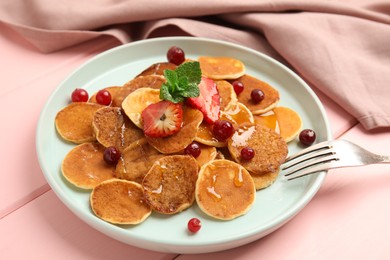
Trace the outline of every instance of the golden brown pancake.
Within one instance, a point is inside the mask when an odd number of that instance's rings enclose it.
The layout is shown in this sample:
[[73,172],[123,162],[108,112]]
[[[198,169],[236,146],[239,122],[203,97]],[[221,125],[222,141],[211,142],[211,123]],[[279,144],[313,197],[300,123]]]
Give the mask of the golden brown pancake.
[[140,88],[132,92],[126,97],[122,103],[122,108],[126,114],[135,125],[142,129],[143,125],[141,115],[144,109],[150,105],[156,103],[160,101],[160,91],[157,89],[150,88],[144,87],[146,88]]
[[251,176],[254,182],[256,190],[258,190],[266,188],[273,184],[278,176],[279,172],[279,170],[275,172],[271,172],[260,174],[250,173]]
[[[111,98],[113,101],[115,97],[119,91],[121,91],[122,86],[112,86],[104,88],[110,93],[111,97]],[[89,102],[93,103],[97,103],[96,98],[96,96],[97,92],[95,93],[90,97]],[[113,102],[111,102],[110,106],[113,106]]]
[[244,124],[254,124],[254,119],[252,114],[250,110],[243,104],[239,102],[238,102],[234,105],[228,107],[225,111],[221,111],[220,119],[223,120],[227,120],[233,123],[233,125],[237,127],[238,126]]
[[292,108],[284,107],[277,107],[273,110],[276,115],[278,122],[280,130],[280,135],[284,138],[286,142],[289,142],[295,139],[299,134],[301,130],[302,126],[302,121],[298,113],[291,109]]
[[103,155],[105,148],[98,143],[84,143],[75,147],[67,154],[62,163],[61,170],[63,175],[69,182],[78,187],[84,189],[91,189],[103,181],[114,178],[115,165],[110,165],[106,163],[103,159]]
[[275,132],[280,134],[280,129],[276,114],[275,115],[274,110],[271,110],[262,114],[252,116],[254,117],[255,124],[263,126],[274,130]]
[[177,66],[175,64],[167,62],[159,62],[161,63],[156,63],[150,66],[139,74],[137,77],[139,76],[156,75],[164,75],[164,70],[168,69],[171,70],[175,70]]
[[[280,99],[279,92],[274,88],[267,83],[249,75],[245,75],[237,79],[237,80],[242,82],[244,84],[244,88],[242,92],[238,96],[238,101],[242,103],[250,109],[253,114],[261,114],[266,112],[272,109],[276,106]],[[251,92],[255,89],[259,89],[263,91],[264,95],[264,99],[258,103],[254,103],[251,98]]]
[[144,190],[146,200],[151,206],[153,210],[165,214],[174,214],[182,211],[191,206],[194,202],[195,190],[195,186],[198,175],[198,164],[192,156],[184,155],[173,155],[169,156],[166,156],[156,161],[144,179],[142,183]]
[[[254,125],[252,126],[242,126],[238,128],[228,142],[228,147],[231,154],[235,161],[239,163],[249,171],[257,174],[261,174],[271,172],[276,172],[281,164],[284,162],[288,152],[288,148],[286,143],[282,137],[269,128],[258,125]],[[255,153],[254,157],[250,160],[245,160],[241,158],[241,151],[245,146],[254,149]]]
[[220,57],[202,56],[198,58],[203,75],[209,78],[217,80],[220,79],[235,79],[245,74],[245,65],[239,60],[229,57]]
[[141,88],[146,87],[156,89],[160,89],[161,85],[165,82],[165,78],[163,76],[157,75],[146,75],[148,76],[143,76],[137,77],[124,84],[120,91],[116,94],[112,102],[113,102],[112,106],[116,106],[120,107],[121,106],[123,101],[127,96],[129,94],[135,90]]
[[[254,119],[252,114],[247,107],[245,107],[242,103],[238,102],[234,105],[232,105],[224,111],[221,111],[220,116],[220,120],[226,120],[231,122],[235,128],[243,124],[254,124]],[[220,141],[215,138],[213,134],[213,125],[202,122],[198,130],[197,135],[195,139],[198,142],[206,145],[211,146],[222,148],[227,146],[227,141]]]
[[143,189],[141,185],[134,182],[123,180],[113,179],[101,183],[94,188],[90,196],[90,204],[92,209],[96,216],[108,222],[115,224],[138,224],[144,221],[151,213],[151,209],[144,199]]
[[227,81],[223,80],[219,80],[215,81],[220,97],[220,110],[223,111],[230,107],[235,106],[238,101],[237,96],[232,85]]
[[139,139],[143,138],[143,131],[133,124],[122,111],[120,107],[104,107],[96,111],[93,120],[93,127],[96,137],[99,143],[106,147],[114,146],[121,152],[131,143]]
[[217,155],[217,150],[216,148],[212,146],[208,146],[203,144],[199,144],[201,151],[200,155],[196,158],[195,158],[200,166],[201,166],[213,160],[214,160]]
[[287,142],[294,140],[299,133],[301,129],[302,125],[302,121],[299,115],[293,110],[289,108],[285,107],[277,107],[272,110],[262,114],[258,115],[254,115],[255,123],[272,129],[277,133],[279,133],[282,137]]
[[58,133],[64,140],[72,142],[77,144],[94,141],[96,140],[92,126],[92,122],[95,112],[104,106],[93,103],[79,102],[75,102],[70,104],[58,112],[55,119],[55,125]]
[[115,175],[118,178],[124,179],[141,183],[144,177],[148,172],[152,166],[155,161],[165,156],[159,152],[148,143],[144,137],[130,144],[122,153],[122,157],[118,162],[116,166]]
[[196,185],[196,200],[199,207],[203,212],[212,217],[224,220],[230,220],[245,214],[252,206],[254,202],[256,194],[255,186],[252,178],[247,170],[237,163],[227,160],[215,160],[206,164],[201,167]]
[[213,129],[213,125],[209,124],[205,122],[203,122],[199,125],[198,129],[197,134],[195,138],[195,141],[210,146],[219,147],[223,147],[227,146],[227,141],[220,141],[218,140],[214,137],[212,129]]
[[173,135],[161,138],[146,137],[147,141],[155,148],[162,153],[167,154],[179,153],[181,151],[185,149],[188,145],[194,141],[199,126],[203,120],[203,114],[198,110],[184,105],[183,110],[183,123],[182,127],[179,132]]

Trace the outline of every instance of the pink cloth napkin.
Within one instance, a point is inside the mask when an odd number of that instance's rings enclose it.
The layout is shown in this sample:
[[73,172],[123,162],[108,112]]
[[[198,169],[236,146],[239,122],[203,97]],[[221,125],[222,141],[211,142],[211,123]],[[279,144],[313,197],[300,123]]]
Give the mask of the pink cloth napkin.
[[386,0],[309,0],[305,1],[293,0],[247,0],[243,1],[231,0],[198,0],[194,1],[160,0],[137,1],[133,0],[92,0],[86,1],[74,0],[62,1],[39,0],[0,1],[0,21],[10,26],[43,52],[51,52],[98,37],[114,37],[120,44],[142,39],[162,36],[185,35],[212,38],[238,43],[265,53],[287,64],[310,84],[326,94],[352,115],[367,129],[390,127],[390,108],[389,95],[387,90],[390,86],[390,2]]

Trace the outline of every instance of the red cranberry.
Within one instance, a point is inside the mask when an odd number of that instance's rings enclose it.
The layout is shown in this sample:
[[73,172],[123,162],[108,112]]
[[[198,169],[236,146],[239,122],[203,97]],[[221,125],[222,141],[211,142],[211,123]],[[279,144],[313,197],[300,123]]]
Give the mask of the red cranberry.
[[241,158],[244,160],[250,160],[254,157],[255,153],[254,149],[249,147],[244,147],[241,151]]
[[176,46],[173,46],[168,50],[167,54],[167,58],[169,62],[174,64],[179,65],[184,62],[185,58],[185,54],[183,50],[180,48]]
[[116,164],[119,160],[121,156],[120,150],[119,152],[116,148],[117,147],[111,146],[105,149],[103,157],[104,161],[109,164]]
[[224,141],[226,140],[233,135],[234,129],[232,123],[226,120],[218,120],[214,123],[213,128],[213,134],[215,138],[219,141]]
[[72,102],[87,102],[89,97],[88,92],[86,90],[79,88],[77,88],[72,92],[71,97]]
[[244,89],[244,84],[240,81],[237,80],[233,82],[232,85],[236,94],[239,95]]
[[301,131],[299,135],[299,139],[302,144],[306,146],[310,146],[311,145],[315,142],[316,138],[316,135],[314,131],[310,129],[305,129]]
[[201,227],[201,221],[197,218],[193,218],[191,219],[190,219],[187,226],[188,226],[188,230],[193,233],[195,233],[199,231]]
[[188,145],[185,149],[185,153],[189,155],[191,155],[195,158],[196,158],[200,155],[201,151],[200,145],[196,142],[192,142],[192,143]]
[[105,105],[107,106],[111,104],[112,97],[109,91],[105,89],[103,89],[99,91],[98,92],[96,95],[96,100],[98,104]]
[[251,93],[251,98],[254,103],[259,103],[264,99],[264,95],[263,91],[262,91],[259,89],[253,89]]

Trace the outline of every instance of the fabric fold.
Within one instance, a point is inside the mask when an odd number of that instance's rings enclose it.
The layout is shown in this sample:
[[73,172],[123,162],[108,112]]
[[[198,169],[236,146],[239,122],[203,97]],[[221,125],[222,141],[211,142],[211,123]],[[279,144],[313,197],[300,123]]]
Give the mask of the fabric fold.
[[84,1],[14,0],[0,2],[0,21],[12,28],[43,52],[51,52],[99,37],[112,37],[122,44],[143,39],[166,36],[189,36],[211,38],[237,43],[262,52],[282,62],[295,71],[307,81],[332,99],[358,120],[367,129],[390,127],[390,107],[387,90],[390,80],[390,2],[382,0],[354,0],[315,1],[277,0],[271,1],[259,0],[235,1],[201,0],[189,2],[179,2],[172,0],[158,1],[104,0]]

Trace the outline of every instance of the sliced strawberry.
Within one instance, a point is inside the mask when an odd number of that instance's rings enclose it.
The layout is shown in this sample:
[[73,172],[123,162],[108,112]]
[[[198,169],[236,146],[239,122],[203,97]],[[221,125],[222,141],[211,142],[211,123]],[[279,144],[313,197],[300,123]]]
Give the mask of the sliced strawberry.
[[188,98],[186,102],[193,107],[198,109],[202,112],[204,117],[204,121],[210,124],[212,124],[219,119],[220,109],[220,97],[216,85],[213,80],[205,77],[202,77],[200,84],[198,86],[200,90],[200,96],[195,98]]
[[181,104],[176,104],[172,102],[164,100],[154,104],[152,104],[145,108],[142,113],[143,126],[144,134],[149,137],[164,137],[172,135],[178,132],[181,128],[183,120],[183,110]]

